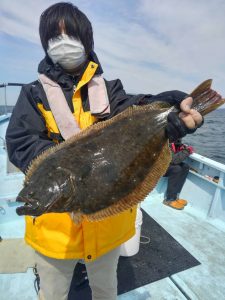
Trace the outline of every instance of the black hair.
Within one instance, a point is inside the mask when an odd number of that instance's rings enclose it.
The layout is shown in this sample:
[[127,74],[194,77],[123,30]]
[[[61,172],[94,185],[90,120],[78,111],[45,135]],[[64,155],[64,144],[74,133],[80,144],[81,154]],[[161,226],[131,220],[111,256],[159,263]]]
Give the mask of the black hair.
[[71,3],[67,2],[60,2],[53,5],[48,8],[42,13],[40,17],[39,32],[42,46],[46,54],[47,53],[48,45],[49,40],[56,37],[61,34],[62,25],[66,33],[69,36],[79,39],[82,43],[85,49],[87,56],[93,49],[94,45],[93,36],[93,32],[91,23],[84,13],[79,10],[76,6]]

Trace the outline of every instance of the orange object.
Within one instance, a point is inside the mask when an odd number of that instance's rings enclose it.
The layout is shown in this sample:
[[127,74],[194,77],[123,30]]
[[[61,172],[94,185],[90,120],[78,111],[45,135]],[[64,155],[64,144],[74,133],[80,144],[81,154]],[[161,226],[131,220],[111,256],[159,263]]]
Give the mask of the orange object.
[[178,202],[177,200],[171,201],[164,200],[163,203],[164,204],[171,207],[172,208],[179,210],[182,210],[183,209],[185,205]]
[[177,199],[176,201],[180,203],[185,206],[186,206],[188,202],[186,200],[182,199]]

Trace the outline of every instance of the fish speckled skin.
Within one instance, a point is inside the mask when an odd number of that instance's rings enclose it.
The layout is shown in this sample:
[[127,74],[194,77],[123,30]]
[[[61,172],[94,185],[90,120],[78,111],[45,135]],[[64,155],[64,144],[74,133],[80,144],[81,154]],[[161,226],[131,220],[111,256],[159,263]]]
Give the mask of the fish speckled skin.
[[[87,215],[90,220],[97,220],[120,212],[142,201],[154,187],[165,172],[170,162],[170,153],[165,132],[167,116],[171,109],[162,102],[139,107],[132,107],[108,121],[98,123],[81,132],[67,141],[49,150],[34,161],[27,174],[24,187],[19,194],[17,200],[27,203],[24,206],[17,208],[18,215],[24,214],[36,216],[51,212],[71,212],[82,215]],[[198,87],[191,95],[194,99],[194,108],[204,114],[223,104],[225,100],[210,88],[212,82],[208,80]]]

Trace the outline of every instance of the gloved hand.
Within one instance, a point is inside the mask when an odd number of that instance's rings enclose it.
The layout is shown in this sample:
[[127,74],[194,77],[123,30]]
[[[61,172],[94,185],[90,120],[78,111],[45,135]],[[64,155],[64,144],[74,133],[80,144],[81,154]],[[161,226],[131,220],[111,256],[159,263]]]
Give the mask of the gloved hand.
[[191,108],[191,107],[193,100],[190,96],[181,102],[180,105],[181,112],[178,114],[174,112],[169,113],[168,118],[167,117],[168,123],[166,129],[166,133],[168,138],[170,142],[173,142],[180,138],[184,137],[187,133],[188,134],[195,132],[198,128],[202,126],[204,122],[203,117],[196,110],[192,109]]
[[167,120],[168,122],[166,128],[166,134],[169,140],[169,142],[174,142],[180,138],[184,137],[188,132],[188,128],[186,127],[184,122],[179,117],[177,113],[173,112],[172,112],[168,114]]

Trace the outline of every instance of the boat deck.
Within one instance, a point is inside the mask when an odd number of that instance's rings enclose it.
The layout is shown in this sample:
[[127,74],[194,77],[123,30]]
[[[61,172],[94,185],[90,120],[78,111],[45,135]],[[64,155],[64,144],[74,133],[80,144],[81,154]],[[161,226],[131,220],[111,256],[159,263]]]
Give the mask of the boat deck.
[[[198,260],[200,261],[201,265],[191,268],[167,278],[152,283],[122,295],[117,298],[121,300],[173,299],[197,299],[212,300],[225,299],[225,258],[224,254],[225,246],[225,230],[218,229],[211,222],[204,219],[192,208],[187,206],[183,211],[176,211],[162,204],[162,195],[154,193],[142,203],[142,208],[150,215],[187,250]],[[34,288],[34,277],[32,269],[29,268],[27,273],[7,274],[0,274],[0,294],[2,300],[36,299],[36,294]],[[1,227],[1,237],[5,238],[22,237],[18,234],[23,231],[23,222],[18,221],[18,225],[14,222],[8,226]],[[17,229],[14,237],[12,230],[13,227]]]

